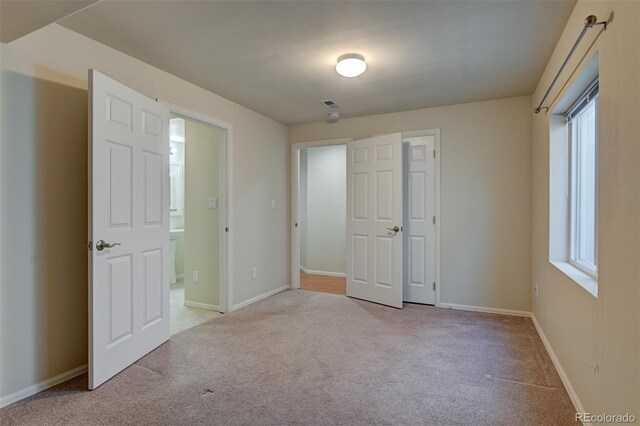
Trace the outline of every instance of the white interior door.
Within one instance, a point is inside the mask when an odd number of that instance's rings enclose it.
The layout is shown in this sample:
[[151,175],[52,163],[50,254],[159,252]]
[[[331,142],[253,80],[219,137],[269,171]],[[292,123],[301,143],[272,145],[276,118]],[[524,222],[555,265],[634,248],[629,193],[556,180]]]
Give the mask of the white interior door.
[[169,338],[169,171],[168,151],[169,110],[165,107],[92,69],[89,73],[89,130],[90,136],[89,169],[89,235],[93,247],[90,253],[89,291],[89,388],[94,389],[164,342]]
[[405,224],[403,236],[404,240],[404,260],[405,264],[404,285],[404,300],[411,303],[434,304],[436,300],[435,291],[436,242],[435,209],[435,136],[412,137],[403,139],[404,155],[404,182]]
[[402,148],[401,133],[347,142],[347,174],[348,178],[347,191],[347,296],[358,298],[399,308],[403,307],[402,264],[402,185]]

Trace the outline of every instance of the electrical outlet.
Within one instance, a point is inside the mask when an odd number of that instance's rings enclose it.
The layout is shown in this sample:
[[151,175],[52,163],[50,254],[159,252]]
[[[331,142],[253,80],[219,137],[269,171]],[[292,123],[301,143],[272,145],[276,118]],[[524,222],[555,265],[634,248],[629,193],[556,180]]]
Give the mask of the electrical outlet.
[[199,282],[199,271],[195,270],[194,270],[192,274],[193,282]]
[[272,199],[271,202],[271,209],[275,209],[276,207],[276,200]]
[[257,268],[253,267],[251,271],[251,277],[252,279],[256,279],[257,277]]
[[535,297],[538,298],[539,298],[539,288],[538,283],[534,283],[534,289],[533,289]]

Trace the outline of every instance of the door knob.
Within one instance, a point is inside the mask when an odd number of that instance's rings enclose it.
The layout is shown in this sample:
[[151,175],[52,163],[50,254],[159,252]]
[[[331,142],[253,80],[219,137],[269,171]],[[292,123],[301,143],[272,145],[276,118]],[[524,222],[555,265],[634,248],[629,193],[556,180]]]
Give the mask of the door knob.
[[119,243],[108,243],[103,240],[98,240],[95,245],[97,251],[102,251],[106,248],[110,248],[122,245]]
[[386,230],[391,231],[397,233],[400,231],[400,227],[396,225],[392,228],[386,228]]

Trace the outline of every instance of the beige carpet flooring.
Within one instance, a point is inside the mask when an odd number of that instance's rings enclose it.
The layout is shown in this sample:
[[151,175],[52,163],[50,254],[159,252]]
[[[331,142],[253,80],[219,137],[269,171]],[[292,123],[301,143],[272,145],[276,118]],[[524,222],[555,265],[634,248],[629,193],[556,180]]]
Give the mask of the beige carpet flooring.
[[277,425],[288,424],[331,425],[399,424],[454,425],[573,425],[573,407],[530,319],[450,310],[410,304],[399,310],[340,296],[303,291],[286,291],[245,308],[212,320],[175,335],[166,343],[94,391],[87,391],[85,375],[8,407],[0,412],[1,425],[71,424],[75,425],[138,424],[150,425],[219,424]]

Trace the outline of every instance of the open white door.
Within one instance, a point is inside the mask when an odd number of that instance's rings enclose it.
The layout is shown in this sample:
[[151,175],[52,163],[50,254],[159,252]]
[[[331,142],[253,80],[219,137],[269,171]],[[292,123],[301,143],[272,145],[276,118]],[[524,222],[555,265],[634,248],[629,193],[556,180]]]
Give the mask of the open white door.
[[347,272],[347,296],[358,298],[399,308],[403,306],[402,258],[402,191],[403,187],[402,170],[402,143],[400,133],[347,142]]
[[169,339],[169,229],[168,144],[169,112],[167,108],[94,70],[89,71],[89,238],[92,243],[89,260],[89,388],[94,389]]

